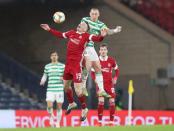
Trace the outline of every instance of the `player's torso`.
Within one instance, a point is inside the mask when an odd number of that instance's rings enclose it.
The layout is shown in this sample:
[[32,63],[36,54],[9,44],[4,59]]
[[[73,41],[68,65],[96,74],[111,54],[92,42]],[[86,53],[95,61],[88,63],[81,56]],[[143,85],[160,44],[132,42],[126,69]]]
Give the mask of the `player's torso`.
[[63,82],[61,78],[62,78],[64,70],[64,64],[59,63],[53,64],[51,63],[46,66],[47,70],[48,80],[48,86],[47,91],[51,91],[56,89],[57,91],[59,87],[60,91],[64,90],[63,89]]
[[100,58],[101,69],[102,67],[102,72],[104,80],[112,80],[112,76],[113,62],[112,58],[108,57],[108,59],[106,60],[101,60]]
[[[91,34],[99,35],[102,28],[103,23],[98,20],[95,22],[91,20],[90,21],[90,17],[85,17],[85,22],[87,22],[90,28],[88,32]],[[94,42],[90,41],[87,45],[88,46],[94,46]]]
[[74,33],[71,34],[69,38],[69,41],[67,47],[67,56],[69,60],[77,60],[77,61],[82,59],[82,55],[86,46],[87,39],[86,36],[88,34],[84,33],[80,34],[75,32],[74,30]]

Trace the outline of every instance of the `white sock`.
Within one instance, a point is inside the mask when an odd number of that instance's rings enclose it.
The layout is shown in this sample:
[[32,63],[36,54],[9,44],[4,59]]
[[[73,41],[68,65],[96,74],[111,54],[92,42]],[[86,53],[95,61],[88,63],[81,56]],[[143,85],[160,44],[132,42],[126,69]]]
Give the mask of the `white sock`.
[[58,109],[57,112],[57,122],[60,123],[62,116],[62,109]]
[[104,89],[103,82],[103,78],[102,73],[95,73],[96,78],[96,82],[98,86],[99,90],[99,91],[103,91]]
[[54,116],[53,111],[53,107],[47,107],[47,111],[52,118]]

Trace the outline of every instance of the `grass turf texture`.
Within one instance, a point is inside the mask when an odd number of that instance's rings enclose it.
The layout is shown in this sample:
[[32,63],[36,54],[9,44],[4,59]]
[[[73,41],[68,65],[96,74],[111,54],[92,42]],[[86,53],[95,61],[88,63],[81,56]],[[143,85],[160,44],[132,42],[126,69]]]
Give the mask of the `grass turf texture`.
[[63,127],[58,129],[56,128],[23,128],[7,129],[0,129],[0,131],[174,131],[174,125],[166,126],[167,125],[162,126],[164,125],[157,125],[153,126],[123,126],[107,127]]

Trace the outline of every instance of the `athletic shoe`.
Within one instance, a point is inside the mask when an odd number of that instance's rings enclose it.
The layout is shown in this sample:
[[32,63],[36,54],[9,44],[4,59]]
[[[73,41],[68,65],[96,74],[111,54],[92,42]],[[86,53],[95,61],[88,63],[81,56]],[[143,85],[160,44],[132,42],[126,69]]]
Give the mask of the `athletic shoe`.
[[73,103],[69,104],[67,109],[65,113],[65,115],[66,115],[70,114],[71,110],[77,107],[77,105],[74,101]]

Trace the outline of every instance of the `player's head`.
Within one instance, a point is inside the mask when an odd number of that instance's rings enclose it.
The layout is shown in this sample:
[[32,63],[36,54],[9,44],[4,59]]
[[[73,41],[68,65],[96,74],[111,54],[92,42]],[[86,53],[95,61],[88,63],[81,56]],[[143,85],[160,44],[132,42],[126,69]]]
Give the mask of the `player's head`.
[[81,22],[77,27],[77,31],[80,32],[87,32],[89,28],[88,24],[85,22]]
[[104,44],[100,44],[100,47],[99,52],[100,56],[104,57],[107,56],[108,52],[108,47],[106,43],[102,43]]
[[58,53],[56,51],[52,51],[50,55],[51,62],[57,62],[58,60]]
[[92,21],[94,21],[98,20],[98,19],[100,15],[99,9],[95,8],[93,8],[91,9],[89,14]]

